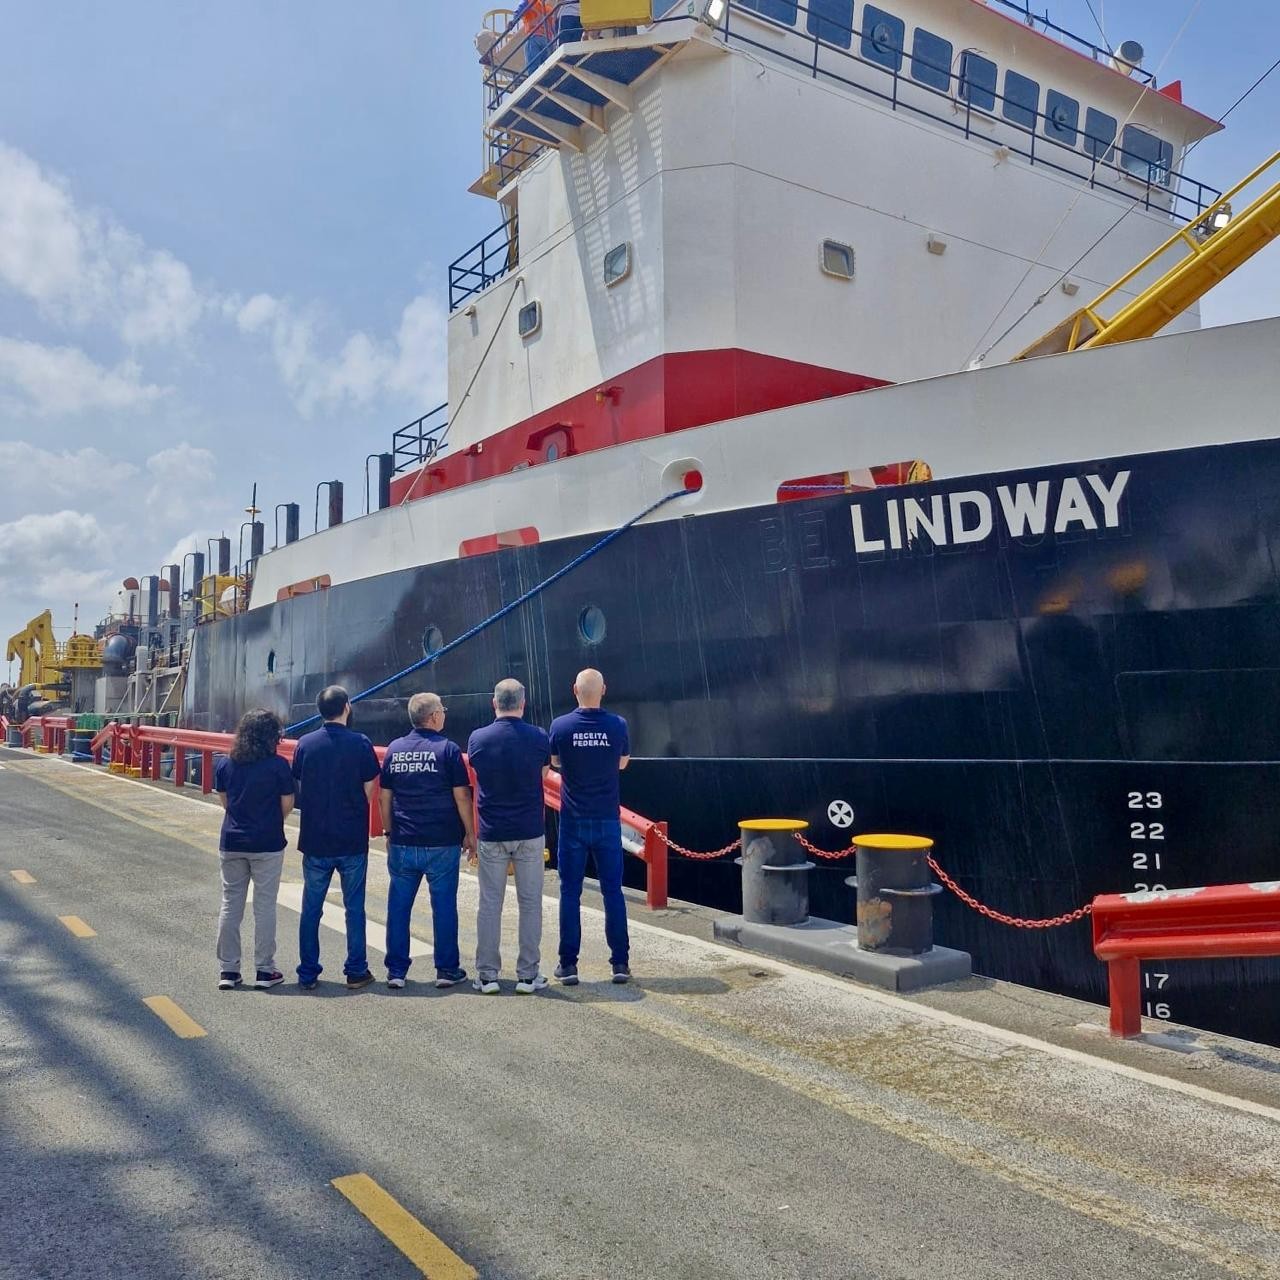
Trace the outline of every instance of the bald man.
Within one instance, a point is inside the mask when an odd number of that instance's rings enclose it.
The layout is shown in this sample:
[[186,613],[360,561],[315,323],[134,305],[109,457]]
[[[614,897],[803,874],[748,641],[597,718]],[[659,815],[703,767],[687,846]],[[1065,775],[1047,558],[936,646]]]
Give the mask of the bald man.
[[560,881],[560,962],[554,975],[566,985],[577,985],[581,934],[580,899],[589,856],[593,861],[605,909],[605,927],[614,984],[630,981],[628,929],[625,898],[622,891],[623,865],[619,789],[620,773],[629,763],[629,738],[626,720],[602,708],[606,687],[601,672],[588,668],[578,674],[573,687],[578,709],[553,721],[550,732],[551,764],[562,773],[562,790],[557,861]]

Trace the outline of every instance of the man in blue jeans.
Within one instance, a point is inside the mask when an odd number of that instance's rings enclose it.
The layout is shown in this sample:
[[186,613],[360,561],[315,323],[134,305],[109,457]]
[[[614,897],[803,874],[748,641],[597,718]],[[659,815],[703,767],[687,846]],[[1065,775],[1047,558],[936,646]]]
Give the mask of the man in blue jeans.
[[298,787],[298,807],[301,813],[298,847],[303,856],[304,888],[299,937],[298,983],[305,990],[315,989],[322,967],[320,963],[319,930],[325,898],[335,870],[340,878],[346,918],[347,958],[344,967],[348,989],[359,989],[374,982],[367,965],[365,903],[369,832],[369,804],[379,767],[370,739],[350,729],[351,703],[345,688],[331,685],[319,694],[316,706],[324,722],[321,728],[299,739],[291,768]]
[[386,958],[389,988],[403,988],[411,962],[409,953],[411,912],[422,878],[427,877],[432,910],[436,987],[447,989],[468,977],[460,965],[457,898],[461,852],[464,847],[473,859],[476,852],[470,783],[461,749],[442,734],[447,711],[436,693],[417,693],[407,703],[412,732],[390,743],[382,765],[379,801],[383,825],[388,834],[389,889]]
[[622,891],[623,857],[619,811],[619,774],[629,763],[629,740],[626,720],[601,708],[606,686],[600,672],[589,668],[579,673],[573,686],[578,709],[553,721],[550,732],[552,765],[561,772],[562,782],[557,861],[560,881],[560,963],[554,975],[568,986],[579,982],[577,965],[581,943],[580,899],[589,855],[594,861],[605,910],[605,927],[614,984],[630,980],[628,930],[625,899]]

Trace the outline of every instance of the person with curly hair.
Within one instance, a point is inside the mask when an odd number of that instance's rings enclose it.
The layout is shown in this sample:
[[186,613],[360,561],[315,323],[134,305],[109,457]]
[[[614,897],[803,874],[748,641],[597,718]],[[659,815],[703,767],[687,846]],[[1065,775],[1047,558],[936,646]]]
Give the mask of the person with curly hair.
[[284,981],[275,964],[276,936],[276,904],[286,842],[283,822],[294,806],[294,781],[289,764],[276,752],[284,729],[280,717],[262,708],[247,711],[239,723],[230,755],[218,759],[214,774],[214,788],[225,811],[220,840],[222,896],[217,949],[220,972],[218,989],[231,990],[241,987],[241,928],[250,881],[253,887],[256,988],[269,988]]

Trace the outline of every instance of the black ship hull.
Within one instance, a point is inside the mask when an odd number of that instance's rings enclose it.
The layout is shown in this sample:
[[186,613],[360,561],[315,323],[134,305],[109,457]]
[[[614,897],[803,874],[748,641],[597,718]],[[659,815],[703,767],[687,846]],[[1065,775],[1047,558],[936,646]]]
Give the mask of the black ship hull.
[[[672,836],[695,849],[725,845],[743,816],[807,817],[816,843],[840,848],[852,832],[831,820],[851,806],[856,830],[899,830],[936,837],[941,864],[977,897],[1017,917],[1056,916],[1103,892],[1280,879],[1280,591],[1280,441],[1144,455],[789,503],[639,526],[507,619],[357,710],[358,725],[381,743],[401,731],[407,694],[430,687],[447,696],[455,738],[487,720],[494,681],[515,675],[530,689],[529,716],[544,724],[571,705],[573,674],[589,664],[606,672],[610,705],[630,719],[634,762],[624,779],[624,804],[671,823]],[[585,536],[377,576],[275,604],[196,630],[184,705],[185,724],[228,730],[246,706],[268,705],[292,723],[312,714],[316,693],[330,681],[361,691],[421,658],[424,646],[458,635],[560,567],[595,540]],[[1105,1003],[1105,971],[1093,958],[1085,924],[1040,933],[993,923],[948,896],[939,901],[938,941],[971,951],[979,973]],[[1147,965],[1144,1013],[1280,1045],[1279,961]],[[675,860],[670,873],[672,895],[728,909],[740,907],[736,866]],[[812,912],[851,921],[854,907],[843,864],[814,873]]]

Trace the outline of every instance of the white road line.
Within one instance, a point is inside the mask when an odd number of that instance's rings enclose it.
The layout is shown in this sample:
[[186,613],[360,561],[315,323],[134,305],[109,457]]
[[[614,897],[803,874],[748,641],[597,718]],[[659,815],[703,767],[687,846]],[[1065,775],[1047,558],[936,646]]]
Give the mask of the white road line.
[[[346,937],[344,909],[336,903],[326,899],[322,912],[322,925]],[[279,887],[278,903],[300,914],[302,909],[303,885],[286,882]],[[410,935],[409,953],[410,957],[429,957],[434,953],[432,944]],[[373,939],[381,936],[382,925],[375,921],[368,921],[374,927],[367,931],[369,935],[368,945],[370,949],[385,954],[384,949],[376,944]]]
[[[805,979],[836,989],[849,996],[865,999],[941,1025],[982,1035],[1011,1046],[1023,1048],[1069,1062],[1090,1067],[1227,1108],[1280,1123],[1280,1108],[1235,1097],[1134,1067],[958,1015],[830,975],[794,966],[770,956],[760,957],[770,968],[796,978]],[[744,955],[760,954],[689,936],[633,917],[630,928],[687,945],[708,949],[738,963]],[[167,794],[137,780],[110,774],[115,780],[145,787],[152,792],[209,809],[209,804],[183,795],[177,789]],[[345,936],[345,925],[341,909],[326,902],[322,923]],[[301,910],[301,885],[281,885],[280,900],[295,910]],[[411,937],[410,956],[431,954],[431,946]],[[603,920],[604,911],[584,904],[581,910]],[[83,767],[54,757],[37,757],[77,769]],[[558,898],[543,894],[544,903],[558,904]],[[385,856],[381,850],[372,848],[370,852]]]

